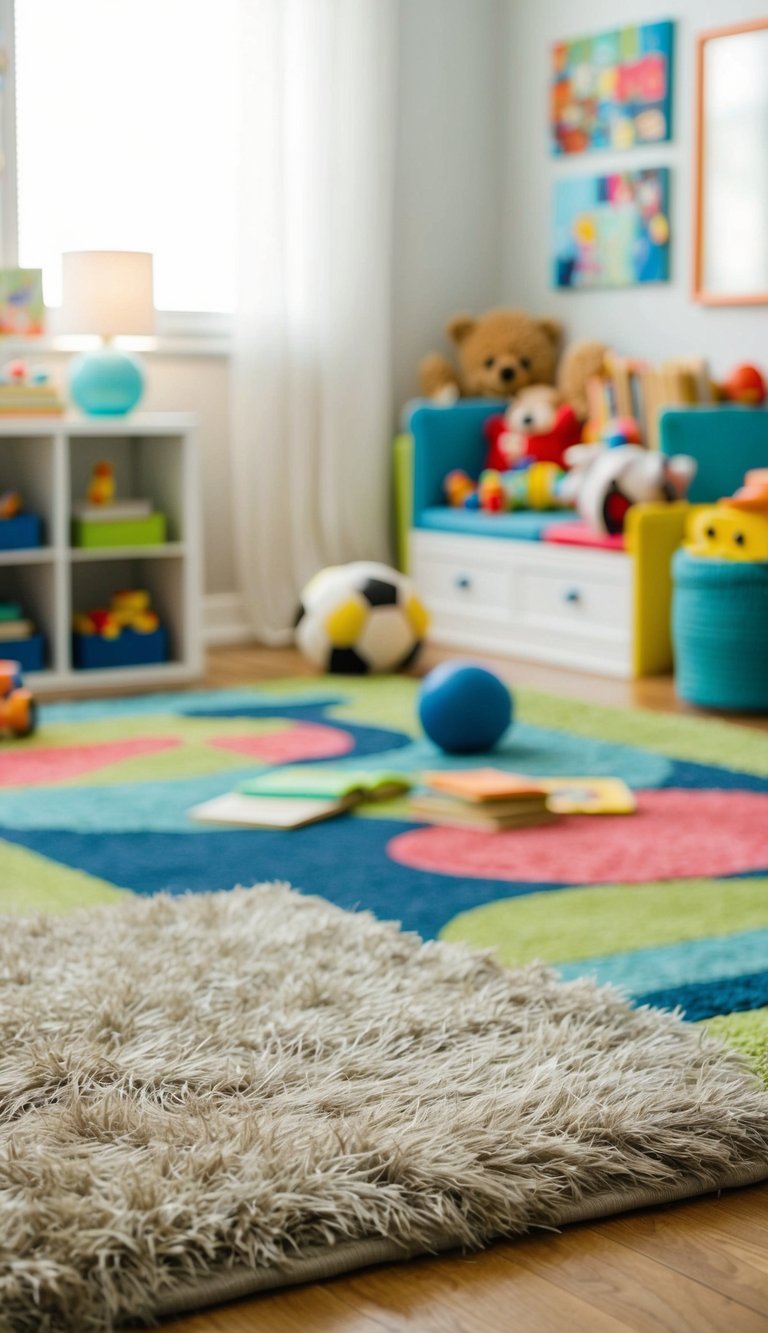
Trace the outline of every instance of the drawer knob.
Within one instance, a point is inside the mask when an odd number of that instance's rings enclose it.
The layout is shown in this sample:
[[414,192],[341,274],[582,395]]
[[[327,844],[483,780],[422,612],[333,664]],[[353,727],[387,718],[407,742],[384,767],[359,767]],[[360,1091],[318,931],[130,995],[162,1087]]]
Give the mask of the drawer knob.
[[571,604],[578,604],[581,600],[581,591],[577,588],[571,588],[564,590],[562,597],[565,602]]
[[455,586],[459,589],[467,589],[471,587],[472,581],[469,575],[458,575],[455,579]]

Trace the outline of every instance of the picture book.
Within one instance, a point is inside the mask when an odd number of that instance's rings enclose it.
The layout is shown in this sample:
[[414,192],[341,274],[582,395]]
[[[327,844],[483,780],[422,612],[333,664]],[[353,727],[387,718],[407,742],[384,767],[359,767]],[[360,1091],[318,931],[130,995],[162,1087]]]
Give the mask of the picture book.
[[490,767],[473,769],[426,772],[422,774],[422,784],[432,790],[446,793],[466,801],[479,802],[511,801],[541,796],[547,792],[540,780]]
[[548,806],[554,813],[571,815],[624,814],[635,813],[636,801],[631,789],[619,778],[565,777],[541,780],[548,792]]
[[246,795],[240,792],[230,792],[214,798],[190,809],[187,815],[196,822],[219,825],[268,829],[292,829],[304,827],[329,818],[344,812],[349,806],[335,799],[258,797]]
[[346,803],[344,807],[363,801],[385,800],[404,793],[411,787],[411,779],[404,774],[381,770],[363,770],[330,765],[306,764],[283,768],[256,776],[240,784],[238,791],[244,795],[277,798],[296,798],[327,799]]
[[361,770],[309,764],[270,771],[247,780],[236,791],[222,795],[195,807],[188,812],[191,819],[199,822],[246,827],[280,829],[300,828],[347,812],[362,802],[387,800],[404,793],[411,785],[409,778],[402,774],[379,770]]
[[415,795],[409,802],[409,813],[430,823],[473,828],[489,831],[501,831],[517,828],[524,828],[554,822],[557,817],[548,807],[544,796],[539,801],[501,802],[463,801],[426,792]]

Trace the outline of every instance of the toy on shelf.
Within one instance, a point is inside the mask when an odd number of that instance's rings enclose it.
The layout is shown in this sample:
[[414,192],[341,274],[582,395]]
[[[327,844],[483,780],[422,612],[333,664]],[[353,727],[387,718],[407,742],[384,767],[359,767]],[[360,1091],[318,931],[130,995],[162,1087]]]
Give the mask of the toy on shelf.
[[553,462],[535,462],[526,467],[514,468],[503,472],[493,469],[484,470],[476,484],[463,470],[454,470],[445,478],[444,487],[447,500],[450,506],[478,509],[491,513],[502,513],[517,510],[548,511],[571,506],[571,502],[563,493],[564,480],[567,474]]
[[167,657],[167,637],[158,615],[152,608],[150,594],[147,590],[130,589],[115,592],[108,608],[97,608],[85,613],[76,614],[73,619],[74,635],[73,653],[75,666],[81,669],[122,666],[147,665],[165,661]]
[[326,568],[313,577],[303,590],[295,627],[296,644],[308,659],[323,671],[345,674],[386,673],[401,670],[412,664],[418,655],[429,621],[428,613],[416,593],[413,583],[401,573],[383,564],[371,562],[357,562],[346,565]]
[[20,669],[31,671],[39,670],[43,668],[45,644],[44,638],[37,628],[33,620],[25,616],[22,604],[14,600],[0,602],[0,651],[10,652],[19,661]]
[[116,499],[116,481],[113,465],[108,461],[99,461],[93,467],[85,502],[73,506],[72,538],[74,546],[91,548],[126,547],[164,544],[166,539],[166,519],[164,514],[154,511],[152,501],[146,498]]
[[597,532],[603,534],[617,534],[622,532],[628,510],[636,503],[654,501],[671,501],[683,499],[696,471],[696,461],[685,455],[666,456],[633,444],[621,444],[610,448],[600,444],[575,445],[568,453],[567,460],[571,469],[562,484],[564,497],[574,503],[582,519]]
[[0,550],[25,549],[39,547],[42,543],[42,524],[38,515],[23,511],[23,497],[18,490],[10,490],[0,494]]
[[721,499],[716,505],[696,512],[689,521],[684,547],[690,554],[702,558],[746,562],[768,561],[768,469],[756,469],[747,472],[743,486],[732,496]]
[[760,370],[752,364],[744,363],[735,367],[719,387],[724,398],[729,401],[749,406],[761,406],[766,398],[766,381]]
[[30,369],[24,361],[16,360],[6,363],[0,370],[0,415],[61,415],[65,410],[65,403],[51,383],[47,371]]
[[534,385],[521,391],[512,401],[503,415],[490,417],[483,427],[489,446],[486,467],[502,472],[516,466],[524,466],[532,462],[550,462],[564,468],[564,456],[568,448],[582,439],[582,425],[571,405],[563,400],[557,389],[546,385]]
[[116,489],[113,465],[105,460],[94,464],[91,479],[87,492],[87,503],[94,506],[107,506],[113,501]]
[[0,659],[0,737],[22,738],[28,736],[35,731],[37,719],[37,708],[33,693],[23,684],[22,666],[20,662],[10,659]]

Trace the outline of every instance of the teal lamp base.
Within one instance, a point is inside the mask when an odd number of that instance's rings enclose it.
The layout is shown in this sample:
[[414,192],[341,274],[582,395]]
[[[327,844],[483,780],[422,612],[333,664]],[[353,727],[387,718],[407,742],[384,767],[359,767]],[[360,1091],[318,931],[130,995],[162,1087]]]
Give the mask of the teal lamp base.
[[100,416],[121,416],[133,410],[140,400],[144,389],[144,376],[140,365],[135,358],[113,348],[104,348],[97,351],[86,353],[76,358],[71,365],[69,373],[69,383],[72,400],[84,414]]

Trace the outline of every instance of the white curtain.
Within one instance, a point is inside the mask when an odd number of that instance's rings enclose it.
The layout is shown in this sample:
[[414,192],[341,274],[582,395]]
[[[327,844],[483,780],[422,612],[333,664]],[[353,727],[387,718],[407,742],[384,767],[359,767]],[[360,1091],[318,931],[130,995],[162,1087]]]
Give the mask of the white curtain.
[[253,632],[265,643],[281,643],[289,637],[299,591],[307,579],[323,565],[357,559],[387,559],[389,542],[389,453],[391,441],[390,309],[396,93],[396,0],[241,0],[244,85],[239,220],[239,306],[235,322],[232,415],[236,543],[240,584]]

